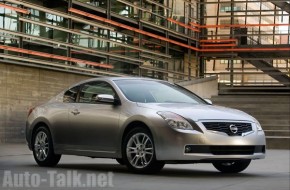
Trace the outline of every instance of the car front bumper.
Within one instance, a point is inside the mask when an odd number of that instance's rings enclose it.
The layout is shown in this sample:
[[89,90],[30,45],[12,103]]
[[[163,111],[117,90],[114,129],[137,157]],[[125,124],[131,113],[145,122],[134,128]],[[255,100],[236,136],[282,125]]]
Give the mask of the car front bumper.
[[228,136],[227,134],[218,132],[210,131],[202,127],[200,123],[196,123],[199,125],[203,132],[191,131],[183,132],[172,129],[168,126],[164,127],[160,127],[158,133],[163,135],[161,136],[157,135],[155,146],[156,150],[156,156],[157,160],[174,161],[198,161],[223,160],[255,159],[261,159],[265,158],[265,147],[266,143],[265,139],[265,135],[263,131],[259,131],[253,126],[253,131],[244,136]]

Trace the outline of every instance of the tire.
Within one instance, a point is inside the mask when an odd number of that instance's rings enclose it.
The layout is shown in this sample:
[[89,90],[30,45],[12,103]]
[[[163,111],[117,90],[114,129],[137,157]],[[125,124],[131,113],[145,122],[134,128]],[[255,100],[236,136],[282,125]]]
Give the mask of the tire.
[[116,161],[121,165],[125,165],[125,164],[122,158],[116,158]]
[[223,173],[238,173],[246,169],[249,165],[251,161],[252,160],[235,160],[233,161],[218,161],[213,163],[213,166],[218,170]]
[[150,174],[159,172],[163,167],[164,167],[165,163],[161,161],[157,161],[155,152],[154,143],[151,133],[146,129],[144,128],[139,127],[132,129],[126,136],[122,145],[122,154],[124,162],[130,171],[141,174]]
[[33,151],[33,155],[35,160],[39,166],[50,167],[56,166],[58,163],[61,157],[61,155],[55,154],[54,151],[53,144],[50,132],[49,131],[46,127],[42,126],[37,129],[33,135],[32,145]]

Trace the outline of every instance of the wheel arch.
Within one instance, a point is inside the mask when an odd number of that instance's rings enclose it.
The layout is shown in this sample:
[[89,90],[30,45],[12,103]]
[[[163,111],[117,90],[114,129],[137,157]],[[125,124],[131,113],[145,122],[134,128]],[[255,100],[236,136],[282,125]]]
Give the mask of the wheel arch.
[[140,127],[145,129],[149,131],[153,138],[154,141],[154,136],[151,129],[150,128],[145,122],[136,120],[137,121],[133,121],[128,124],[125,128],[122,135],[121,142],[121,147],[123,143],[126,136],[132,129],[136,127]]

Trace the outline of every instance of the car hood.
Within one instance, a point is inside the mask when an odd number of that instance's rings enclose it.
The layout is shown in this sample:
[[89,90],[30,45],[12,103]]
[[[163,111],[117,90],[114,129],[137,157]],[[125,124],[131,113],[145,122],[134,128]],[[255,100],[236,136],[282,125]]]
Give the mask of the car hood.
[[189,118],[195,121],[202,120],[231,120],[248,121],[255,122],[255,119],[251,116],[239,110],[218,106],[208,105],[203,105],[181,104],[171,104],[164,103],[166,104],[146,103],[138,103],[136,104],[140,107],[152,109],[157,111],[155,112],[162,111],[168,111],[173,112],[182,116],[185,118]]

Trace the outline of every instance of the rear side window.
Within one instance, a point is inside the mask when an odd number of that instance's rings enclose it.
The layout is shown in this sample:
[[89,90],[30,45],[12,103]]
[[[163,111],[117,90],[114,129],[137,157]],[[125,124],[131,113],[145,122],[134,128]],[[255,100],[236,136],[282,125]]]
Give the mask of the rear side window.
[[64,93],[63,102],[68,103],[75,103],[77,99],[79,88],[80,90],[80,86],[76,86],[76,87],[71,88]]
[[97,95],[102,94],[106,94],[111,95],[116,98],[116,94],[114,90],[110,84],[106,82],[100,81],[96,82],[93,82],[87,83],[83,85],[81,90],[80,91],[80,95],[79,102],[82,103],[89,103],[93,104],[97,103],[96,99]]

